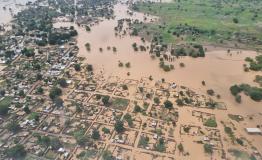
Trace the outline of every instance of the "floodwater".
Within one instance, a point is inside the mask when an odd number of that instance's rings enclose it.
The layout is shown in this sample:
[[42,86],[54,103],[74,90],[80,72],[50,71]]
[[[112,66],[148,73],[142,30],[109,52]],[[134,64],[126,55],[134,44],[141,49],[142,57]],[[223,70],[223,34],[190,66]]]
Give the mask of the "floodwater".
[[[27,2],[31,1],[32,2],[36,0],[0,0],[0,22],[1,26],[3,24],[9,23],[12,19],[12,14],[15,14],[21,10],[26,6],[24,6]],[[3,8],[5,7],[6,9]]]
[[[175,70],[169,72],[165,72],[159,68],[159,60],[153,60],[148,52],[135,52],[131,46],[135,42],[139,45],[149,46],[149,43],[143,43],[140,38],[127,35],[120,37],[115,35],[114,27],[117,27],[117,20],[124,18],[138,19],[143,22],[144,15],[140,13],[136,13],[132,16],[128,15],[126,12],[128,8],[123,4],[117,4],[115,7],[115,20],[105,20],[91,27],[91,32],[86,32],[84,28],[75,26],[79,33],[77,39],[80,56],[86,57],[86,62],[92,64],[97,71],[103,71],[107,75],[117,75],[123,78],[131,78],[138,79],[152,75],[154,79],[159,79],[164,78],[168,81],[177,82],[178,84],[187,86],[205,94],[207,89],[213,89],[216,93],[221,95],[221,101],[225,101],[232,112],[232,113],[247,114],[262,112],[261,104],[253,101],[248,98],[245,99],[242,104],[236,104],[229,91],[230,86],[234,84],[246,83],[256,85],[253,81],[257,73],[251,72],[244,72],[243,67],[245,57],[254,57],[258,54],[254,51],[237,51],[231,50],[231,57],[227,52],[227,48],[209,48],[205,58],[195,58],[187,57],[181,58],[171,63],[175,66]],[[124,63],[131,62],[131,68],[118,67],[118,62],[120,61]],[[53,24],[55,27],[64,26],[70,26],[75,24],[63,22]],[[85,43],[90,43],[92,51],[88,52],[85,47]],[[107,50],[108,46],[117,48],[117,52],[115,54],[112,50]],[[183,68],[179,67],[179,62],[183,62],[186,66]],[[204,88],[201,83],[205,79],[206,85]],[[148,21],[157,17],[149,17]],[[103,52],[99,52],[99,48],[103,48]],[[129,71],[130,76],[126,75]]]
[[[232,50],[229,55],[226,48],[207,47],[206,58],[195,58],[187,57],[181,58],[171,63],[175,66],[175,70],[169,72],[165,72],[159,68],[159,60],[151,58],[149,52],[135,52],[131,46],[135,42],[139,45],[149,46],[149,43],[143,43],[139,37],[133,37],[128,35],[120,37],[115,35],[114,27],[117,27],[117,20],[124,18],[138,19],[143,22],[144,18],[144,15],[140,13],[134,13],[133,17],[126,13],[128,9],[124,4],[117,4],[115,7],[115,20],[105,20],[91,27],[91,32],[86,32],[84,28],[78,27],[72,23],[60,22],[54,24],[54,27],[74,25],[79,34],[77,38],[77,41],[79,49],[79,55],[86,58],[86,62],[93,65],[96,72],[103,72],[107,76],[113,75],[121,77],[123,79],[128,78],[139,79],[142,77],[147,77],[152,76],[155,80],[159,80],[165,78],[166,81],[175,82],[181,85],[184,85],[200,93],[206,94],[206,89],[213,89],[217,94],[221,95],[221,99],[218,100],[226,103],[228,111],[210,111],[215,114],[218,122],[223,121],[228,119],[227,114],[236,114],[246,116],[262,113],[261,103],[252,101],[249,97],[243,95],[241,104],[236,103],[229,90],[230,86],[234,84],[248,83],[254,86],[258,86],[253,81],[256,75],[262,73],[252,72],[244,72],[243,67],[245,57],[254,57],[258,54],[254,51]],[[255,127],[259,122],[259,118],[258,121],[249,121],[244,123],[239,129],[237,134],[244,135],[250,139],[260,152],[262,151],[261,137],[253,137],[246,134],[244,130],[245,127]],[[124,63],[131,62],[131,68],[118,67],[119,60]],[[187,121],[190,117],[186,114],[181,117],[181,122]],[[91,50],[89,53],[85,47],[85,43],[90,43]],[[117,48],[117,52],[115,54],[112,50],[107,50],[108,46]],[[180,61],[184,63],[186,67],[182,68],[179,65]],[[148,21],[157,19],[155,17],[147,17]],[[200,152],[191,152],[193,156],[197,156]],[[206,82],[206,86],[202,86],[201,82],[204,80]],[[229,144],[224,148],[227,149],[233,146]],[[99,52],[99,48],[103,48],[103,52]],[[127,75],[128,71],[131,75]],[[223,128],[218,129],[223,130]]]
[[[86,57],[86,62],[93,65],[96,72],[104,72],[105,76],[115,75],[121,77],[121,79],[129,78],[138,79],[142,77],[147,77],[152,76],[154,80],[158,80],[164,78],[168,81],[177,83],[180,85],[184,85],[198,92],[205,94],[207,89],[213,89],[217,94],[221,95],[221,99],[217,101],[222,101],[226,103],[228,110],[226,111],[210,111],[215,113],[218,122],[227,119],[227,113],[238,114],[244,116],[255,114],[262,113],[261,103],[255,102],[246,96],[242,96],[243,101],[241,104],[237,104],[229,91],[230,86],[234,84],[246,83],[256,85],[253,81],[256,74],[260,74],[262,73],[248,72],[244,72],[243,67],[245,57],[254,57],[258,54],[253,51],[237,51],[231,50],[230,54],[227,53],[227,48],[208,48],[205,58],[195,58],[187,57],[181,58],[171,63],[175,66],[175,70],[169,72],[165,72],[159,68],[159,60],[151,58],[149,52],[134,52],[132,45],[135,41],[139,45],[149,46],[148,42],[143,43],[139,37],[133,37],[128,35],[124,36],[116,36],[114,29],[117,25],[117,20],[124,18],[139,19],[137,20],[144,21],[144,15],[140,13],[134,13],[132,17],[127,13],[128,7],[123,4],[117,4],[115,7],[115,20],[104,20],[91,27],[91,32],[86,32],[84,28],[78,26],[72,23],[66,22],[58,22],[53,25],[56,27],[74,25],[76,30],[78,31],[77,43],[79,48],[79,56]],[[262,145],[262,137],[252,138],[252,142],[258,149],[261,153]],[[131,62],[131,68],[118,67],[119,60],[124,63]],[[248,122],[246,127],[255,127],[260,122],[256,121]],[[185,113],[185,116],[181,116],[182,122],[190,121],[190,116]],[[85,47],[85,43],[90,43],[91,50],[89,53]],[[191,156],[197,156],[201,151],[196,150]],[[182,68],[179,65],[180,61],[184,63],[186,67]],[[151,19],[155,20],[157,17],[147,17],[148,22]],[[117,47],[117,52],[112,52],[112,47]],[[201,82],[204,80],[206,82],[206,86],[202,86]],[[245,134],[242,126],[241,128],[240,134]],[[189,149],[191,145],[190,143],[186,143]],[[5,18],[0,10],[0,16]],[[103,49],[103,52],[99,51],[99,47]],[[3,19],[1,17],[0,22],[2,23]],[[1,6],[3,3],[1,0],[0,2]],[[106,49],[111,46],[110,50]],[[127,75],[128,71],[131,75]]]

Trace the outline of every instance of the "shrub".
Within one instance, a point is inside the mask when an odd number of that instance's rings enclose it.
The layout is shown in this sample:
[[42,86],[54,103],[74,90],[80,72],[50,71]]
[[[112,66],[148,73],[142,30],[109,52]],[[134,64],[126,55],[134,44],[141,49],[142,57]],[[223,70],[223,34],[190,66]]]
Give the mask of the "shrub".
[[109,105],[109,101],[110,97],[108,96],[103,96],[102,101],[105,106],[108,106]]
[[233,18],[233,22],[237,24],[239,21],[237,18]]
[[213,89],[209,89],[208,91],[207,89],[207,94],[211,96],[213,96],[215,92],[214,91]]
[[128,90],[128,89],[127,85],[122,85],[122,89],[124,90]]
[[75,64],[74,67],[75,71],[77,71],[77,72],[81,70],[81,65],[79,64]]
[[62,94],[62,90],[60,88],[56,87],[55,87],[51,89],[49,95],[49,97],[53,100]]
[[105,134],[109,134],[110,132],[110,130],[108,128],[104,127],[103,126],[102,130]]
[[184,152],[184,148],[182,144],[180,143],[179,142],[178,148],[179,152]]
[[177,99],[176,102],[178,106],[183,106],[184,104],[182,100],[181,99]]
[[164,102],[164,104],[165,108],[171,110],[173,107],[173,103],[171,101],[167,100]]
[[204,124],[205,126],[210,127],[217,127],[217,124],[215,119],[210,118],[208,119],[207,120]]
[[239,145],[243,146],[244,144],[243,140],[239,138],[237,138],[236,141]]
[[161,103],[160,102],[159,98],[157,97],[154,98],[154,103],[157,104]]
[[208,144],[204,144],[204,151],[209,154],[212,154],[213,153],[213,149],[212,145]]
[[67,87],[68,83],[67,85],[67,82],[65,78],[61,78],[61,80],[60,78],[58,82],[61,87]]
[[236,95],[235,97],[235,101],[239,103],[241,103],[242,99],[241,101],[241,95]]
[[238,85],[234,85],[230,87],[230,90],[232,95],[236,95],[242,91],[242,90]]
[[118,65],[119,67],[123,67],[123,63],[119,61]]
[[183,68],[184,66],[185,68],[185,64],[181,62],[179,65],[179,66]]

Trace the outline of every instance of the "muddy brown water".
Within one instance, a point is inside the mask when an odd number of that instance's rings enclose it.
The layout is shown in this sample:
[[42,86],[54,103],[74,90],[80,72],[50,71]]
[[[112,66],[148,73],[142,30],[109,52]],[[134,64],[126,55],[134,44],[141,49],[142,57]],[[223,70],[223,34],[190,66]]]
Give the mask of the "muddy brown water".
[[[171,63],[175,66],[175,70],[169,72],[165,72],[159,68],[159,60],[153,60],[148,52],[135,52],[131,46],[134,42],[148,46],[149,42],[143,43],[139,37],[124,36],[120,37],[115,35],[114,27],[117,25],[117,20],[124,18],[129,18],[142,20],[144,19],[144,15],[140,13],[134,13],[134,15],[130,17],[126,12],[128,8],[122,4],[117,4],[115,7],[115,12],[116,18],[113,20],[103,20],[98,24],[91,27],[91,32],[86,32],[84,28],[79,27],[72,23],[64,22],[58,22],[53,25],[56,27],[74,25],[79,34],[77,37],[77,44],[79,48],[79,56],[86,57],[86,63],[92,64],[94,66],[95,72],[103,71],[106,76],[115,75],[121,77],[121,79],[129,78],[138,79],[151,76],[156,80],[164,78],[168,81],[177,83],[188,87],[201,93],[206,93],[206,89],[213,89],[216,93],[221,95],[221,99],[217,101],[222,101],[226,103],[228,110],[226,111],[213,111],[216,115],[218,121],[229,119],[227,117],[227,113],[231,113],[246,116],[248,115],[262,113],[262,103],[252,101],[249,97],[242,96],[243,103],[237,104],[229,91],[229,87],[234,84],[246,83],[256,85],[253,81],[256,75],[262,73],[248,72],[249,73],[243,71],[243,66],[245,57],[254,57],[258,54],[254,51],[239,51],[231,50],[231,56],[227,52],[227,48],[208,48],[205,58],[195,58],[187,57],[181,58]],[[261,153],[262,145],[262,138],[257,136],[256,137],[245,135],[249,137],[253,143]],[[257,124],[261,123],[261,118],[256,121],[251,121],[247,123],[248,127],[256,127]],[[124,63],[131,62],[131,68],[118,67],[118,62],[120,61]],[[91,50],[89,53],[85,47],[86,42],[91,44]],[[117,48],[117,52],[115,54],[112,50],[107,50],[108,46]],[[205,80],[207,86],[202,86],[201,81]],[[180,62],[185,64],[184,68],[179,67]],[[245,134],[242,126],[240,133]],[[0,17],[5,17],[0,10]],[[99,48],[103,48],[103,52],[99,52]],[[131,72],[129,77],[126,72]],[[184,116],[183,121],[189,116]],[[154,19],[155,17],[148,17]]]
[[[187,57],[181,58],[171,63],[175,66],[175,70],[169,72],[165,72],[159,68],[159,60],[153,60],[148,52],[135,52],[132,47],[132,43],[142,44],[148,47],[148,41],[144,44],[139,37],[123,36],[124,37],[115,36],[114,26],[117,26],[117,20],[124,18],[139,19],[141,22],[144,18],[144,15],[140,13],[134,13],[133,17],[126,13],[128,8],[122,4],[117,4],[115,7],[115,20],[104,20],[98,24],[91,27],[91,32],[86,32],[84,28],[75,26],[79,34],[77,38],[77,42],[79,49],[79,55],[86,58],[86,62],[93,65],[96,72],[102,71],[106,76],[115,75],[120,77],[123,79],[128,78],[139,79],[142,77],[148,77],[151,75],[156,81],[164,78],[168,81],[184,85],[198,92],[206,94],[206,89],[213,89],[217,94],[221,95],[221,99],[217,101],[222,101],[226,103],[228,110],[226,111],[210,111],[217,115],[216,116],[218,122],[228,120],[227,114],[230,113],[245,116],[255,114],[262,113],[262,103],[252,101],[249,97],[243,96],[242,97],[243,102],[240,104],[236,103],[229,90],[230,86],[236,84],[247,83],[253,85],[258,85],[253,82],[256,74],[262,74],[255,72],[243,72],[243,66],[245,57],[254,57],[258,54],[255,51],[231,50],[230,54],[227,53],[227,48],[221,48],[209,47],[204,58],[195,58]],[[236,132],[249,138],[261,153],[262,145],[260,142],[262,138],[257,136],[253,137],[246,134],[243,127],[257,127],[255,126],[261,122],[258,118],[258,121],[249,122],[239,128]],[[131,62],[131,68],[118,67],[118,62],[120,61],[124,63]],[[60,22],[53,25],[57,27],[74,25],[73,23]],[[85,44],[88,42],[91,46],[91,52],[86,51]],[[107,50],[108,46],[117,48],[117,52],[115,53],[111,50]],[[184,63],[186,67],[182,68],[179,65],[180,61]],[[201,83],[203,79],[206,83],[205,88]],[[152,19],[156,19],[156,17],[148,17],[148,20]],[[103,52],[99,52],[99,48],[103,48]],[[186,121],[187,115],[181,121]],[[229,145],[225,149],[233,146]],[[130,76],[126,75],[129,71]]]

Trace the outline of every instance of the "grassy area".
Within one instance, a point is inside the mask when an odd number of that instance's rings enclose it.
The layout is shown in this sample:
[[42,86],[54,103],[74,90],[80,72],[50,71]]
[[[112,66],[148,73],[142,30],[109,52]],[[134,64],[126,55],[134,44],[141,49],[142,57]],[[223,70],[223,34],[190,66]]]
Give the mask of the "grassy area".
[[3,98],[0,102],[0,106],[9,106],[10,105],[12,101],[12,97],[7,97]]
[[112,105],[115,109],[124,110],[125,110],[129,103],[129,100],[120,98],[117,98],[113,100]]
[[4,115],[3,116],[7,114],[10,106],[12,102],[12,97],[7,97],[3,98],[0,102],[0,115]]
[[236,159],[241,160],[256,160],[256,158],[252,156],[250,156],[247,152],[235,149],[230,149],[228,150]]
[[205,126],[210,127],[217,127],[217,124],[215,119],[209,118],[209,120],[208,118],[204,124]]
[[157,35],[162,37],[163,42],[167,43],[174,42],[194,42],[211,43],[236,46],[234,45],[244,45],[257,46],[262,44],[262,31],[261,33],[262,25],[261,23],[262,19],[262,1],[258,0],[249,1],[243,0],[237,0],[239,1],[231,0],[224,1],[218,0],[182,0],[172,3],[156,3],[140,2],[132,6],[134,10],[155,15],[160,17],[160,23],[146,24],[142,26],[136,24],[137,30],[141,30],[141,26],[147,31],[147,35]]

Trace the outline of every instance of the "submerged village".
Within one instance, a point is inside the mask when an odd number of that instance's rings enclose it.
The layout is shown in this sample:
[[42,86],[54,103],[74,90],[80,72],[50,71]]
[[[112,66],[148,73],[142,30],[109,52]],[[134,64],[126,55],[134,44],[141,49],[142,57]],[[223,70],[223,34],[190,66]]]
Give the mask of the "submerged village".
[[[207,50],[204,46],[192,44],[178,49],[168,45],[161,45],[162,38],[153,38],[150,43],[147,36],[140,38],[137,29],[133,27],[145,23],[153,23],[158,17],[133,11],[135,1],[93,0],[39,0],[25,3],[24,9],[13,15],[13,20],[7,25],[1,26],[0,43],[0,76],[0,159],[79,160],[95,159],[110,160],[183,160],[195,159],[204,160],[262,160],[262,111],[249,115],[238,115],[231,112],[229,103],[223,101],[223,96],[212,89],[206,88],[204,92],[178,83],[174,77],[171,82],[165,78],[152,75],[142,75],[131,77],[135,72],[128,70],[133,67],[133,62],[115,59],[116,63],[112,70],[121,68],[121,75],[115,75],[107,72],[108,68],[106,61],[111,59],[105,55],[105,68],[94,65],[95,61],[87,61],[95,56],[92,52],[100,55],[110,51],[109,56],[120,56],[121,46],[117,43],[126,40],[122,37],[133,37],[130,49],[151,61],[158,61],[156,67],[160,68],[158,72],[171,72],[177,68],[186,68],[187,64],[180,62],[176,67],[172,63],[179,60],[178,56],[204,57]],[[84,36],[105,20],[114,21],[113,30],[101,30],[99,27],[98,32],[112,32],[117,41],[110,46],[99,47],[99,44],[92,44],[87,41],[82,43],[77,37]],[[245,90],[243,85],[235,85],[226,91],[233,94],[237,105],[241,101],[242,92],[251,92],[252,88]],[[255,94],[248,95],[256,102],[250,103],[261,107],[260,89]],[[203,88],[209,83],[203,80],[198,82]],[[261,56],[253,57],[261,64]],[[4,12],[12,12],[7,7],[3,7]],[[122,15],[116,20],[115,13]],[[256,63],[250,57],[249,63]],[[186,55],[187,50],[191,48],[190,53]],[[251,99],[243,98],[246,102]],[[261,75],[257,79],[261,82]],[[111,27],[111,23],[105,24]]]

